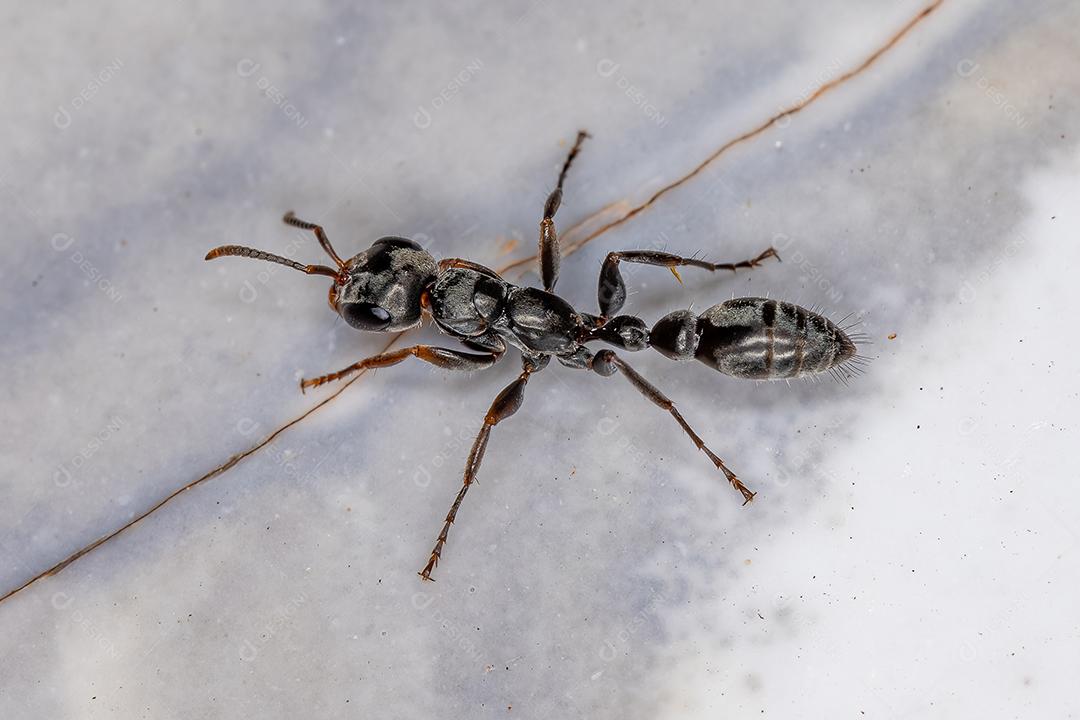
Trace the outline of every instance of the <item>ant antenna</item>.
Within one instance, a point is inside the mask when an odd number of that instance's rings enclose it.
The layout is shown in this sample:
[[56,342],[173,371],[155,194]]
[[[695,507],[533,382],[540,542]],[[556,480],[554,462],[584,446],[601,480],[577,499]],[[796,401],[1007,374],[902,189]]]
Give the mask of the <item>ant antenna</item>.
[[323,249],[334,261],[340,270],[345,271],[346,267],[345,263],[337,254],[331,245],[326,233],[320,225],[299,219],[295,216],[294,212],[290,210],[284,215],[283,220],[286,224],[302,229],[313,231]]
[[211,260],[219,257],[230,256],[236,256],[245,257],[272,262],[290,267],[310,275],[323,275],[337,279],[340,275],[339,271],[323,265],[304,265],[284,257],[259,250],[237,245],[225,245],[212,250],[206,255],[205,260]]

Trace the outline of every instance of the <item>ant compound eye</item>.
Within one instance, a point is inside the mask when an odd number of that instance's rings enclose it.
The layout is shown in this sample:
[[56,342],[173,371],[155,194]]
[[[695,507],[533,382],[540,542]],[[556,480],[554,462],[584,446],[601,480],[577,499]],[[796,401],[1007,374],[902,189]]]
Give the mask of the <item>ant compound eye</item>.
[[342,304],[341,314],[346,323],[357,329],[367,331],[379,331],[387,327],[391,321],[391,316],[389,312],[380,306],[369,303],[359,302]]

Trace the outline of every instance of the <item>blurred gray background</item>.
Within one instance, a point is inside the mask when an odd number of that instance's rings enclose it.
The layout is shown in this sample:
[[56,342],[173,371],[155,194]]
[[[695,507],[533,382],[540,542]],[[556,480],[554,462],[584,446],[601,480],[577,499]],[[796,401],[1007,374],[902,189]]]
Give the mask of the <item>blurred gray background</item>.
[[[775,244],[784,260],[734,277],[684,271],[682,287],[662,268],[630,268],[630,310],[650,322],[676,308],[704,308],[735,295],[767,295],[861,319],[873,365],[854,382],[745,383],[648,353],[633,358],[759,496],[747,508],[669,418],[621,381],[553,366],[530,382],[524,409],[494,432],[478,486],[469,493],[433,585],[418,579],[489,401],[519,371],[515,357],[485,373],[459,377],[409,363],[368,376],[234,468],[182,495],[122,535],[0,603],[0,715],[6,718],[421,717],[1064,717],[1080,713],[1072,676],[1078,664],[1077,341],[1072,329],[1077,253],[1078,3],[945,0],[869,67],[721,158],[649,209],[564,259],[558,291],[583,311],[593,311],[599,262],[609,250],[651,247],[738,261]],[[295,383],[377,352],[388,339],[350,330],[326,308],[327,281],[251,260],[202,261],[209,247],[232,242],[323,263],[316,240],[279,222],[286,209],[322,224],[343,256],[388,233],[415,237],[437,256],[463,256],[497,268],[533,252],[543,202],[578,128],[593,133],[571,173],[558,220],[570,243],[689,171],[716,149],[860,66],[927,6],[921,2],[572,3],[546,2],[423,4],[124,2],[1,7],[0,208],[3,212],[0,482],[0,595],[16,588],[299,416],[333,390],[300,395]]]

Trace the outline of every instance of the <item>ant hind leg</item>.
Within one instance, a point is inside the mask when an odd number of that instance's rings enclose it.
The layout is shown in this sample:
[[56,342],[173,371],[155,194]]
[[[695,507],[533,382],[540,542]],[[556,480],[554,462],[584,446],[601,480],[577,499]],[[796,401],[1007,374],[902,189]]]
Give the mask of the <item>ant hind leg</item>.
[[669,412],[698,448],[704,452],[718,469],[722,471],[729,482],[744,498],[744,505],[750,502],[756,494],[745,486],[742,482],[704,442],[686,421],[670,399],[648,381],[611,350],[603,349],[596,353],[591,360],[590,368],[602,376],[609,376],[618,371],[644,396],[659,407]]
[[619,270],[619,261],[667,267],[681,284],[682,280],[676,268],[685,266],[701,268],[710,271],[748,269],[757,267],[766,259],[771,257],[780,260],[778,253],[773,247],[769,247],[754,258],[733,263],[713,263],[698,259],[684,257],[665,252],[648,250],[635,250],[611,252],[606,256],[600,273],[598,285],[598,300],[601,316],[607,318],[618,312],[626,301],[626,284]]

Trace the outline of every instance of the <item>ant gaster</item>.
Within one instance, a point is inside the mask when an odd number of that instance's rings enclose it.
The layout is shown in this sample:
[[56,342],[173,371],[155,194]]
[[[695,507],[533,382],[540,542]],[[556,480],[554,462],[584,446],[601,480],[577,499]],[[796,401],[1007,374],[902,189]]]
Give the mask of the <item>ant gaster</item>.
[[791,303],[755,297],[736,298],[709,308],[698,315],[682,309],[662,317],[651,329],[638,317],[618,314],[628,294],[618,266],[624,262],[666,267],[678,278],[678,267],[695,267],[710,271],[757,267],[765,258],[780,258],[772,247],[750,260],[733,263],[713,263],[652,250],[621,251],[608,253],[599,275],[599,314],[581,313],[554,293],[561,255],[553,219],[561,203],[565,176],[588,134],[580,131],[544,207],[539,234],[539,264],[543,289],[512,285],[491,269],[465,259],[449,258],[437,261],[413,240],[386,236],[347,261],[338,257],[321,226],[285,214],[286,224],[312,231],[336,267],[301,264],[280,256],[232,244],[209,251],[206,260],[227,256],[241,256],[279,263],[309,274],[333,278],[328,303],[350,326],[363,331],[396,332],[419,326],[426,313],[442,332],[458,340],[468,351],[419,344],[366,358],[334,373],[300,381],[303,391],[363,370],[396,365],[410,356],[447,370],[474,371],[489,368],[502,358],[509,344],[521,351],[522,373],[493,400],[465,463],[463,483],[450,508],[421,577],[427,581],[440,560],[450,528],[479,469],[493,428],[520,409],[529,377],[545,368],[552,357],[567,367],[592,371],[603,377],[621,373],[642,395],[670,414],[699,450],[703,451],[748,503],[755,496],[704,442],[669,399],[611,349],[590,350],[586,345],[599,341],[625,351],[640,351],[651,347],[675,361],[696,360],[727,375],[758,380],[801,377],[832,370],[859,359],[853,339],[829,319]]

